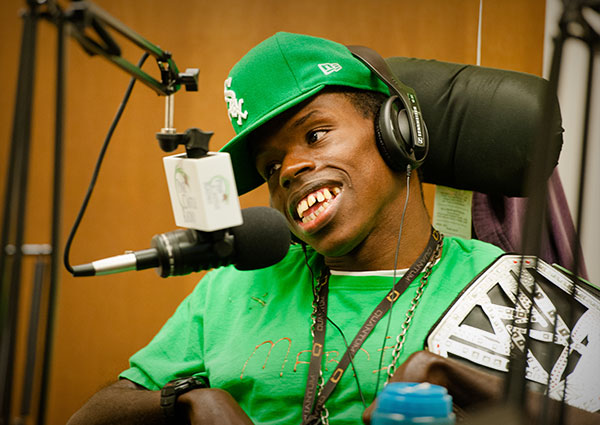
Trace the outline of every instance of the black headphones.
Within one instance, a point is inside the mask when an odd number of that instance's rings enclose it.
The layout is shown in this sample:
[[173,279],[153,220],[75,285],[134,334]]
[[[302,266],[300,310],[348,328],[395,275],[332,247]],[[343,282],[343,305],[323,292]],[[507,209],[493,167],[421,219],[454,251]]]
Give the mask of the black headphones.
[[352,45],[354,46],[346,46],[354,56],[362,62],[382,81],[390,88],[391,95],[382,105],[375,121],[376,141],[378,149],[386,162],[394,171],[405,171],[409,164],[413,170],[417,168],[424,162],[429,148],[428,133],[426,126],[423,120],[421,110],[414,90],[397,80],[389,66],[378,53],[368,47]]

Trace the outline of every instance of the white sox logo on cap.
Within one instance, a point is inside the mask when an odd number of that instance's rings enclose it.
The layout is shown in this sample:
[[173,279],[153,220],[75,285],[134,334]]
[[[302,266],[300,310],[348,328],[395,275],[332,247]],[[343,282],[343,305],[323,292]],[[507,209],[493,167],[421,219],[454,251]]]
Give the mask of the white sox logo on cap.
[[224,85],[224,98],[228,106],[228,115],[232,120],[237,118],[237,124],[241,126],[243,122],[242,121],[243,119],[247,119],[248,111],[243,111],[242,107],[244,100],[241,98],[238,100],[235,92],[230,89],[232,81],[231,76],[225,80]]

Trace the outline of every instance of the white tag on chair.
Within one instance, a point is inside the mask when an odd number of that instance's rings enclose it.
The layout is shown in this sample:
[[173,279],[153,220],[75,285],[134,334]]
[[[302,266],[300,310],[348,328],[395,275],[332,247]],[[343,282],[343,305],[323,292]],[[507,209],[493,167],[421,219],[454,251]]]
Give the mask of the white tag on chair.
[[464,239],[471,239],[472,215],[472,191],[455,189],[448,187],[437,185],[434,199],[433,226],[444,235],[460,237]]

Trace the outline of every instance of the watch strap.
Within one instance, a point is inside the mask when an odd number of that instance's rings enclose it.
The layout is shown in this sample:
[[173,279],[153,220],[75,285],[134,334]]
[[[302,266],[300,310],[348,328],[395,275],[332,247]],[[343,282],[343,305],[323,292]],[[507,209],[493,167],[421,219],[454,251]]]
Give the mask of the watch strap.
[[208,386],[207,382],[201,377],[185,377],[174,379],[165,384],[161,390],[161,395],[160,406],[164,416],[168,419],[169,422],[173,422],[177,415],[176,407],[177,399],[180,395],[197,388],[207,388]]

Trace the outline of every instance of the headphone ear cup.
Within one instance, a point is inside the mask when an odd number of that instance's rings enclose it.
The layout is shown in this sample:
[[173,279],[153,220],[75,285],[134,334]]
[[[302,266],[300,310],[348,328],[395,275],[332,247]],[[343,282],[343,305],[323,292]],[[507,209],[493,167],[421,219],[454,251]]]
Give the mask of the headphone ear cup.
[[[408,147],[412,146],[410,133],[410,127],[409,123],[406,109],[401,109],[396,116],[397,122],[397,129],[400,136],[398,142],[404,144],[402,145]],[[394,119],[391,116],[390,119]]]
[[403,167],[401,167],[387,149],[386,144],[383,140],[383,137],[380,124],[379,123],[379,112],[374,122],[375,131],[375,135],[376,145],[380,154],[385,162],[392,170],[397,171],[402,171]]
[[396,96],[390,96],[382,105],[375,120],[376,136],[376,142],[379,150],[386,163],[395,171],[405,171],[407,163],[414,167],[415,158],[411,153],[411,133],[406,110],[401,105],[400,99]]

